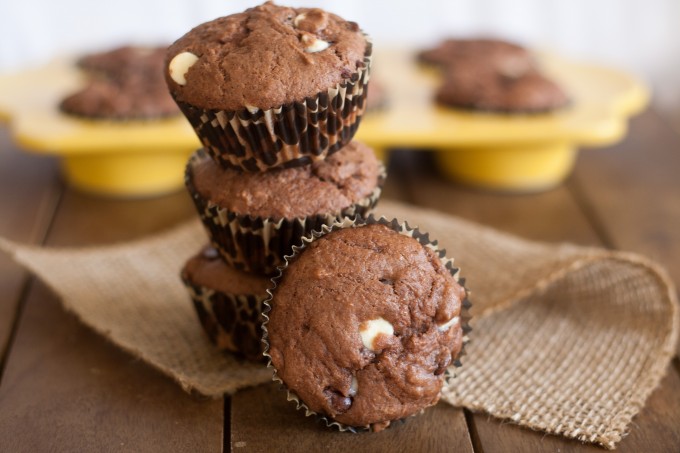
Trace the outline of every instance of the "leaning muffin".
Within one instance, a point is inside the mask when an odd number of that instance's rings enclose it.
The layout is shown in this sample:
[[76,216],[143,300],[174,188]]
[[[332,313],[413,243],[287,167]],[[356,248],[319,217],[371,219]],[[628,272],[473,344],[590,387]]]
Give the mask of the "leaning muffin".
[[322,416],[329,425],[336,424],[342,429],[368,429],[379,431],[394,421],[416,414],[439,401],[448,366],[455,364],[463,346],[465,318],[461,317],[461,308],[468,305],[465,289],[457,278],[458,272],[425,236],[394,221],[368,219],[366,226],[358,223],[307,239],[275,280],[277,285],[272,291],[272,298],[265,302],[264,340],[268,348],[265,353],[275,371],[274,379],[283,383],[294,400],[307,410]]
[[167,53],[165,76],[170,92],[191,123],[208,153],[223,166],[255,172],[277,167],[298,166],[321,160],[338,150],[352,139],[365,108],[365,98],[370,68],[371,44],[356,24],[319,9],[290,8],[268,3],[199,25],[170,46]]
[[249,173],[221,167],[201,151],[193,155],[187,166],[186,184],[212,242],[229,264],[243,270],[261,273],[271,273],[284,262],[283,257],[292,252],[292,246],[298,243],[301,236],[344,217],[368,214],[378,201],[386,171],[368,146],[354,140],[338,152],[325,159],[303,167],[277,169],[260,173]]
[[268,297],[266,290],[272,284],[268,278],[243,272],[233,268],[224,263],[215,249],[208,246],[187,261],[181,273],[182,279],[187,287],[201,324],[210,341],[222,350],[236,353],[248,359],[257,361],[262,360],[261,326],[262,322],[262,301]]

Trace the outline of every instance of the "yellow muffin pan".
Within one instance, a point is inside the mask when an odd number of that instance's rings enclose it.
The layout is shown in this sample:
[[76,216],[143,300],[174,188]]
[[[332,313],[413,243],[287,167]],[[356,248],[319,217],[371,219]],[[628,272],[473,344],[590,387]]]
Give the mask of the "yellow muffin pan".
[[8,121],[14,138],[22,148],[39,153],[61,156],[63,172],[69,183],[85,191],[111,196],[151,196],[179,189],[183,184],[184,167],[189,155],[201,145],[189,123],[181,114],[171,119],[121,122],[81,119],[62,114],[57,108],[62,97],[79,89],[84,83],[83,75],[74,67],[73,61],[61,59],[42,67],[15,74],[0,76],[0,117]]
[[[519,191],[543,189],[559,183],[571,170],[579,146],[602,146],[614,143],[625,134],[628,117],[645,107],[649,94],[644,85],[628,74],[610,69],[551,57],[540,58],[545,71],[565,88],[573,100],[572,106],[557,113],[534,115],[504,115],[468,112],[438,107],[431,101],[439,81],[437,73],[415,64],[412,52],[394,51],[377,52],[374,62],[375,74],[385,87],[388,97],[388,108],[365,116],[356,136],[382,153],[393,146],[436,150],[442,170],[456,180],[488,188]],[[183,170],[187,157],[201,144],[183,116],[167,120],[119,122],[77,119],[60,113],[57,106],[61,98],[83,86],[82,76],[70,60],[61,59],[42,67],[0,77],[0,117],[8,121],[15,139],[22,148],[39,153],[61,156],[65,176],[72,185],[90,192],[118,196],[148,196],[179,189],[183,183]]]
[[414,53],[394,50],[377,54],[374,61],[374,79],[383,84],[388,97],[389,108],[364,117],[356,136],[382,153],[393,147],[435,150],[440,169],[453,179],[478,187],[514,191],[533,191],[551,187],[562,181],[572,169],[579,146],[597,147],[613,144],[624,136],[630,116],[642,110],[648,104],[649,94],[645,85],[627,73],[595,65],[575,62],[548,55],[538,55],[542,68],[547,75],[557,81],[573,100],[569,107],[553,113],[539,114],[497,114],[459,110],[440,107],[433,103],[434,94],[440,83],[440,76],[436,71],[415,63]]

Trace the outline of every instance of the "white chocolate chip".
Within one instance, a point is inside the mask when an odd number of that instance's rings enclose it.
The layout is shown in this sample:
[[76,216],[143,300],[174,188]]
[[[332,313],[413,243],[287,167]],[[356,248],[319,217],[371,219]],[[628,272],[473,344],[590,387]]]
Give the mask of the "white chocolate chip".
[[194,65],[198,59],[198,56],[190,52],[183,52],[178,54],[170,61],[168,69],[171,77],[178,85],[186,85],[186,80],[185,76],[190,67]]
[[355,396],[358,390],[358,382],[355,376],[353,376],[352,379],[349,391],[349,396]]
[[295,27],[298,27],[301,21],[302,21],[306,18],[306,14],[304,13],[302,13],[295,17],[295,18],[293,22]]
[[304,33],[301,38],[302,43],[304,47],[304,51],[308,53],[314,53],[322,51],[326,49],[330,46],[330,43],[320,39],[313,35],[308,33]]
[[381,334],[389,335],[393,335],[394,331],[393,327],[389,322],[382,318],[377,318],[363,323],[360,327],[360,333],[362,341],[365,347],[373,351],[377,349],[374,343],[377,336]]
[[452,318],[448,321],[443,324],[439,325],[438,326],[438,330],[441,331],[445,331],[449,329],[451,327],[460,323],[460,318],[456,316]]
[[245,107],[251,114],[255,114],[259,109],[260,108],[250,105],[246,104]]

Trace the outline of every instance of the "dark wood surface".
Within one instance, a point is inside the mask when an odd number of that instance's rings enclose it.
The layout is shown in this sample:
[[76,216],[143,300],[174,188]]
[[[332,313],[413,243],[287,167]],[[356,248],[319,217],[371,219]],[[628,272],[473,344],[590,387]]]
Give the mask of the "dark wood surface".
[[[252,388],[220,401],[203,400],[187,395],[166,377],[122,352],[78,322],[43,284],[31,277],[4,255],[0,259],[0,452],[143,451],[363,451],[558,452],[605,451],[597,447],[535,432],[444,404],[381,433],[353,435],[328,430],[293,408],[273,384]],[[583,150],[572,176],[560,187],[538,194],[509,195],[462,188],[439,176],[428,153],[401,150],[391,153],[390,178],[383,196],[443,211],[531,239],[569,242],[640,252],[664,264],[676,282],[680,281],[680,135],[652,111],[633,120],[627,140],[606,150]],[[79,193],[62,184],[55,160],[23,154],[9,140],[5,129],[0,129],[0,234],[20,242],[70,246],[107,243],[139,237],[168,227],[195,215],[187,195],[181,192],[153,199],[121,200],[99,198]],[[633,422],[629,435],[619,444],[618,452],[680,452],[680,363],[676,357],[662,383]]]

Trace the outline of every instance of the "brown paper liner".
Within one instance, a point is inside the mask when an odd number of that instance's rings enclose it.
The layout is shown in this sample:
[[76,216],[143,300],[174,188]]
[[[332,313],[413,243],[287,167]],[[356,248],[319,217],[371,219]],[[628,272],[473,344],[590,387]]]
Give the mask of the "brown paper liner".
[[359,62],[357,70],[349,79],[314,96],[267,110],[245,108],[237,111],[202,109],[174,98],[176,102],[193,127],[197,135],[212,158],[223,167],[236,168],[252,172],[265,171],[272,168],[301,166],[320,160],[337,151],[352,140],[365,110],[372,55],[372,43],[366,36],[367,44],[363,62]]
[[[429,234],[420,232],[418,228],[411,228],[407,222],[401,223],[396,219],[389,220],[383,217],[377,219],[372,215],[366,218],[359,217],[342,219],[330,225],[323,225],[320,230],[316,230],[302,238],[301,245],[293,246],[293,254],[285,256],[285,265],[278,268],[278,274],[272,278],[272,287],[266,291],[270,296],[263,301],[263,315],[264,321],[262,325],[264,350],[263,354],[267,360],[267,366],[273,370],[272,380],[281,385],[282,389],[287,392],[287,400],[295,403],[298,410],[304,410],[306,416],[313,416],[328,427],[336,428],[340,431],[356,433],[362,431],[380,431],[398,421],[405,421],[406,419],[388,421],[383,423],[361,426],[352,426],[341,423],[310,409],[283,381],[278,375],[269,354],[269,333],[267,327],[270,312],[272,308],[271,303],[276,289],[286,269],[309,244],[331,232],[339,229],[359,227],[367,225],[378,224],[383,225],[401,234],[414,238],[423,246],[432,249],[457,282],[465,289],[466,295],[462,303],[460,318],[463,335],[463,344],[460,352],[443,375],[443,387],[456,376],[455,369],[462,366],[461,357],[465,355],[465,347],[469,340],[468,334],[471,330],[469,324],[471,303],[469,299],[470,292],[465,286],[465,279],[460,276],[460,269],[453,265],[454,260],[446,257],[446,251],[438,248],[438,241],[429,239]],[[424,408],[407,418],[419,415],[424,412]]]
[[263,350],[261,326],[263,320],[262,315],[262,302],[268,297],[264,295],[240,294],[225,293],[205,286],[194,284],[183,271],[182,280],[186,286],[193,303],[200,322],[209,339],[218,349],[235,353],[242,356],[251,361],[263,361]]
[[385,167],[381,164],[377,185],[370,195],[343,209],[339,212],[301,217],[275,219],[239,214],[217,205],[197,192],[193,183],[191,169],[193,162],[203,157],[203,151],[199,150],[190,159],[185,171],[185,183],[201,219],[209,234],[212,243],[228,264],[240,270],[262,274],[273,274],[277,268],[285,263],[284,256],[291,254],[294,246],[300,244],[300,238],[316,230],[320,230],[323,225],[330,225],[342,218],[356,216],[367,216],[377,203],[386,177]]

